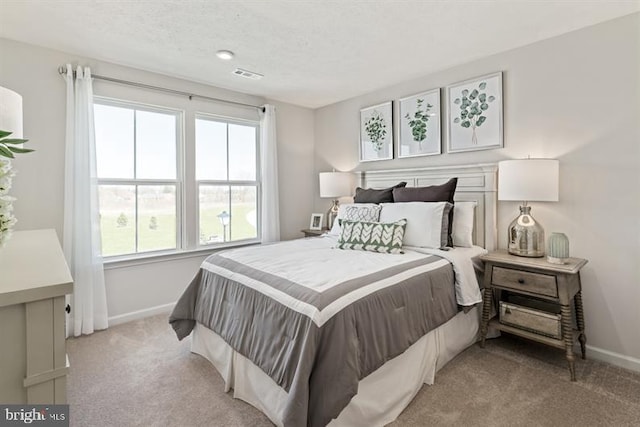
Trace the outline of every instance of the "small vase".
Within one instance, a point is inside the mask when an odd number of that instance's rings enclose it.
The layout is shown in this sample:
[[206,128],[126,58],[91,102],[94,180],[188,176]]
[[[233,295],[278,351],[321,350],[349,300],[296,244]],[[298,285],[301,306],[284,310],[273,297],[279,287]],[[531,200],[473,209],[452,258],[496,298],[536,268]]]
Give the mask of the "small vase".
[[569,241],[567,237],[564,233],[553,232],[549,238],[548,245],[548,256],[547,258],[548,262],[556,264],[565,264],[569,256]]

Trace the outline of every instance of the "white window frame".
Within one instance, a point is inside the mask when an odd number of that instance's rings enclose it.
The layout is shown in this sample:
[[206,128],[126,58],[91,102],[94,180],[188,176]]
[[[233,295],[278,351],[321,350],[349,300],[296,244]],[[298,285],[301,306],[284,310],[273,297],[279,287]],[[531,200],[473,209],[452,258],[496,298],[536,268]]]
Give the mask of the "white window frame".
[[[104,256],[105,261],[117,261],[141,258],[176,253],[184,250],[183,237],[184,226],[183,221],[183,200],[185,176],[184,169],[184,111],[179,109],[158,106],[98,96],[94,96],[93,104],[125,108],[140,111],[152,112],[164,114],[171,114],[176,116],[176,179],[152,179],[98,178],[97,182],[98,186],[105,185],[126,185],[135,186],[136,190],[135,207],[135,242],[136,252],[124,254]],[[175,185],[176,191],[176,244],[175,249],[167,249],[138,252],[138,197],[137,193],[139,185]],[[133,158],[134,176],[136,175],[136,115],[134,112]]]
[[[256,134],[256,176],[254,181],[248,180],[198,180],[195,176],[195,165],[193,175],[195,180],[196,218],[195,226],[196,232],[196,246],[201,249],[205,248],[233,246],[256,243],[261,243],[261,228],[262,230],[261,218],[262,190],[261,174],[260,129],[260,125],[259,121],[233,118],[208,113],[196,112],[194,118],[194,127],[197,120],[208,120],[225,123],[227,124],[226,152],[227,176],[229,175],[229,142],[228,125],[231,124],[254,127]],[[200,185],[237,186],[255,186],[256,190],[256,238],[253,238],[203,244],[200,243],[200,207],[199,203]],[[196,148],[195,132],[194,133],[194,161],[197,156]],[[231,191],[229,191],[229,205],[231,208]],[[232,237],[232,227],[229,230],[229,236]]]
[[[242,119],[203,112],[188,112],[183,109],[143,103],[101,96],[94,96],[94,104],[176,115],[176,179],[132,179],[98,178],[98,185],[131,185],[135,186],[142,185],[176,185],[176,248],[116,255],[104,256],[105,268],[115,268],[186,257],[199,256],[203,253],[218,249],[256,244],[261,243],[262,217],[261,219],[262,191],[260,125],[260,120]],[[235,124],[254,127],[256,134],[256,181],[238,180],[196,180],[196,142],[195,127],[197,119],[212,120],[229,124]],[[257,228],[256,238],[200,244],[199,232],[200,226],[199,188],[201,184],[206,185],[247,186],[255,186],[256,190]],[[138,201],[136,192],[136,250],[138,243]],[[134,177],[136,165],[135,134],[134,134]],[[227,138],[227,171],[229,163],[228,136]]]

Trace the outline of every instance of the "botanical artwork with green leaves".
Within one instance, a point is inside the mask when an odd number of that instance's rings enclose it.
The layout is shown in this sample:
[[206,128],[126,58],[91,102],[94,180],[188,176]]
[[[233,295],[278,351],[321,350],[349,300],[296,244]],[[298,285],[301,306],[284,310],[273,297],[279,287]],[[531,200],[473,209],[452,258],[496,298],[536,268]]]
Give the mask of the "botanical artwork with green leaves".
[[478,149],[497,148],[502,146],[502,82],[501,73],[495,74],[449,87],[449,151],[466,151]]
[[365,130],[373,148],[376,151],[380,151],[383,146],[384,140],[387,134],[387,126],[385,121],[381,113],[377,111],[374,111],[369,118],[365,123]]
[[408,114],[404,115],[407,120],[414,140],[421,146],[427,135],[427,127],[430,116],[429,112],[433,107],[433,105],[429,103],[425,104],[424,99],[417,99],[416,104],[416,110],[412,116]]
[[454,104],[458,105],[460,109],[460,115],[454,119],[454,123],[466,128],[472,128],[472,144],[477,145],[477,141],[476,128],[480,128],[487,118],[487,114],[491,103],[495,102],[495,96],[489,95],[485,92],[487,84],[484,80],[478,84],[477,90],[475,87],[470,93],[469,89],[462,90],[461,97],[455,99]]
[[393,152],[391,142],[393,137],[392,122],[392,105],[390,101],[376,106],[366,108],[361,110],[360,121],[361,121],[360,144],[361,161],[380,160],[392,158]]
[[440,125],[440,101],[439,88],[431,91],[405,98],[399,101],[400,119],[400,130],[398,150],[399,157],[440,154],[441,150]]

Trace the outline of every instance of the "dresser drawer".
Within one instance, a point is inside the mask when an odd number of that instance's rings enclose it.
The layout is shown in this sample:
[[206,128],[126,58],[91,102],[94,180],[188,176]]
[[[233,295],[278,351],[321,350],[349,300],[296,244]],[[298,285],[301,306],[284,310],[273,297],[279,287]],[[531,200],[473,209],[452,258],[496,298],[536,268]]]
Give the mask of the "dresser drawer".
[[521,271],[508,268],[498,267],[493,267],[492,274],[492,284],[502,287],[554,297],[558,297],[556,278],[555,276]]

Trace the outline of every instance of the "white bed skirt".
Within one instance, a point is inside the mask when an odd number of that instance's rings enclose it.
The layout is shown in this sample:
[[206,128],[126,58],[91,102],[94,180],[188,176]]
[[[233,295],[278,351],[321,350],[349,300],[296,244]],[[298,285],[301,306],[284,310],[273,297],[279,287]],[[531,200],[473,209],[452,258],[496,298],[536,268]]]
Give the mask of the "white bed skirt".
[[[361,427],[383,426],[395,420],[408,405],[424,384],[433,384],[436,372],[463,350],[475,342],[477,338],[480,310],[476,306],[467,313],[459,312],[455,317],[423,337],[402,354],[391,360],[359,382],[358,393],[343,410],[328,426],[334,427]],[[245,401],[260,410],[277,426],[282,426],[282,417],[288,393],[276,384],[270,377],[248,359],[235,351],[214,332],[198,323],[194,330],[192,338],[192,352],[199,354],[209,360],[219,372],[225,381],[225,391],[234,390],[234,397]]]

